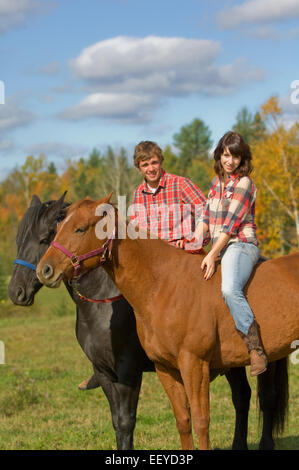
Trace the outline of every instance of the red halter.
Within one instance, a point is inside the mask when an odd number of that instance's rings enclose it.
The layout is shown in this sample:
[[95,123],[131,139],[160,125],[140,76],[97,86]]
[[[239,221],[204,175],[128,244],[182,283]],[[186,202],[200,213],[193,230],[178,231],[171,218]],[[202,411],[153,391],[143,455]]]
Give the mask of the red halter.
[[85,260],[98,255],[102,254],[100,260],[100,264],[104,264],[106,260],[106,254],[108,249],[108,254],[110,257],[111,253],[112,245],[115,232],[114,230],[113,232],[102,247],[82,255],[77,256],[68,250],[57,242],[53,241],[51,243],[52,246],[58,249],[70,258],[71,263],[74,268],[74,272],[72,284],[74,288],[75,293],[79,296],[80,300],[85,301],[96,303],[109,303],[124,298],[121,294],[117,296],[111,298],[103,299],[92,299],[88,298],[80,293],[78,289],[78,282],[80,267],[81,267],[80,263]]

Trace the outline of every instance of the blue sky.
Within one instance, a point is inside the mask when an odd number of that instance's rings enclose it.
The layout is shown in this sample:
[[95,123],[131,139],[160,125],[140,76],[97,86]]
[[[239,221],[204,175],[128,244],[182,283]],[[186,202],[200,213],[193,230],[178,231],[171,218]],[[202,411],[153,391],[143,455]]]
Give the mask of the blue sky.
[[278,95],[288,123],[298,119],[298,106],[290,102],[291,83],[298,78],[299,0],[202,0],[88,0],[0,0],[0,80],[5,84],[5,104],[0,104],[0,179],[16,166],[24,163],[27,155],[43,153],[62,170],[68,158],[85,157],[95,147],[103,150],[109,145],[115,148],[124,146],[131,157],[134,146],[141,140],[156,140],[162,147],[173,143],[173,135],[195,118],[201,119],[210,127],[214,143],[234,124],[237,112],[246,105],[253,114],[272,95]]

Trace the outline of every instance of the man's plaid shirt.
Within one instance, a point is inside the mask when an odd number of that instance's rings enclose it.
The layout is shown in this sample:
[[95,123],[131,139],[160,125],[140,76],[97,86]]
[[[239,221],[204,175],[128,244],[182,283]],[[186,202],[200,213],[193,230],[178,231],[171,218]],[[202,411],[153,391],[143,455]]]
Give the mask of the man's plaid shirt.
[[232,175],[225,186],[222,196],[219,177],[217,176],[213,179],[208,196],[208,200],[202,213],[201,220],[209,226],[210,237],[214,246],[221,232],[231,235],[230,242],[236,242],[238,241],[251,243],[258,245],[256,235],[255,214],[255,202],[257,189],[250,177],[246,176],[240,178],[236,175]]
[[206,198],[199,188],[195,185],[187,178],[180,176],[170,174],[162,170],[162,174],[157,191],[153,193],[145,180],[137,187],[134,194],[133,203],[131,210],[131,221],[143,230],[150,231],[150,238],[161,238],[173,244],[178,240],[185,239],[191,239],[195,228],[195,224],[201,215],[203,208],[206,203]]

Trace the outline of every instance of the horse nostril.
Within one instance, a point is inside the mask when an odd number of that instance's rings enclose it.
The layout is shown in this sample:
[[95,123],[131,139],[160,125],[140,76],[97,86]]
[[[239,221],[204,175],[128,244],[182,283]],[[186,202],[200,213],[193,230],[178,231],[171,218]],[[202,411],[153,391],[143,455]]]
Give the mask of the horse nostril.
[[16,294],[17,294],[17,297],[18,301],[23,301],[25,298],[25,290],[22,286],[18,286]]
[[45,279],[49,279],[53,274],[53,269],[51,265],[45,264],[42,269],[42,274]]

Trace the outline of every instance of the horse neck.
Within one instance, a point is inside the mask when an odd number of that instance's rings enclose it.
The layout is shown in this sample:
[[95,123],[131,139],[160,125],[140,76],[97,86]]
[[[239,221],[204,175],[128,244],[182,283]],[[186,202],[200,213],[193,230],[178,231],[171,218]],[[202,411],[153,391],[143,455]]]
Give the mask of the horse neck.
[[[103,267],[114,281],[129,303],[131,303],[132,293],[135,300],[136,296],[136,290],[142,291],[145,286],[153,286],[153,279],[159,278],[160,263],[156,260],[160,258],[164,250],[170,248],[166,243],[160,240],[148,240],[138,239],[134,240],[128,238],[124,239],[114,239],[113,244],[111,258]],[[146,297],[151,294],[146,288],[143,292],[143,300],[146,301]]]

